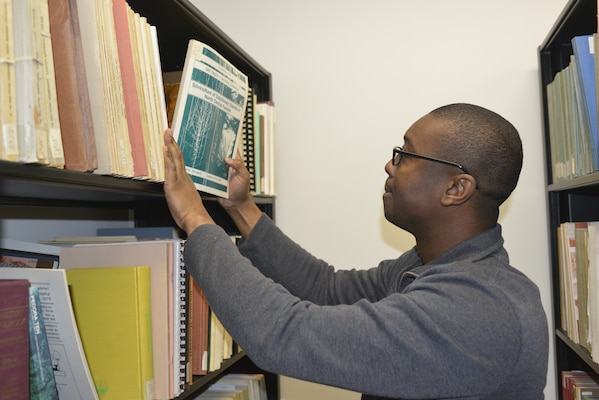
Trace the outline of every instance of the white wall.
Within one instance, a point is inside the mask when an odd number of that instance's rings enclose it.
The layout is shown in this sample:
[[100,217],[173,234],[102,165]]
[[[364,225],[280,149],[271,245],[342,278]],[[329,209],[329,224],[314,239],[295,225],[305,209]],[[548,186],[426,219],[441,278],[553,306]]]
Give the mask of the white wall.
[[[521,180],[513,196],[503,208],[500,220],[512,262],[540,286],[547,313],[551,316],[540,106],[538,80],[537,49],[565,5],[567,0],[481,0],[427,1],[377,0],[369,2],[352,0],[307,0],[294,2],[271,0],[192,0],[200,9],[251,55],[273,74],[274,97],[278,116],[278,176],[277,223],[304,247],[340,268],[375,266],[382,258],[393,258],[413,245],[411,237],[386,223],[382,214],[381,197],[385,175],[383,167],[390,157],[392,147],[401,144],[403,134],[412,122],[435,107],[454,102],[472,102],[501,113],[518,128],[523,140],[525,159]],[[284,379],[282,383],[282,397],[287,400],[335,398],[328,390],[317,396],[313,387]],[[552,355],[545,398],[556,399]],[[339,390],[338,399],[358,398]]]

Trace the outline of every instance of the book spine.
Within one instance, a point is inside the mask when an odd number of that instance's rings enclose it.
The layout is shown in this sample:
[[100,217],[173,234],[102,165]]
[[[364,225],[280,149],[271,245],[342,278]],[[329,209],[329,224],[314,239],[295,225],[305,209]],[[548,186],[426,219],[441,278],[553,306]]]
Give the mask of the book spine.
[[141,379],[144,386],[144,392],[145,400],[150,400],[154,399],[154,388],[153,357],[152,324],[151,291],[150,284],[151,280],[149,267],[141,267],[135,269],[137,283],[139,322],[139,346]]
[[255,123],[254,119],[255,115],[255,111],[254,107],[255,103],[255,95],[253,94],[253,90],[250,86],[248,89],[248,96],[245,115],[243,123],[243,134],[242,138],[243,140],[242,153],[246,167],[250,175],[250,184],[249,191],[256,194],[255,164],[254,145],[254,127]]
[[137,93],[138,89],[136,80],[132,48],[129,30],[129,23],[127,13],[127,4],[125,0],[113,0],[113,14],[118,56],[121,75],[121,80],[124,96],[124,102],[133,162],[135,177],[144,177],[148,176],[148,167],[145,149],[139,99]]
[[0,109],[0,159],[11,161],[19,161],[19,155],[17,128],[16,95],[15,60],[14,54],[13,19],[12,0],[0,0],[0,25],[7,28],[0,31],[0,81],[4,83],[0,87],[0,103],[2,106]]
[[71,0],[49,0],[50,22],[50,32],[52,36],[52,46],[56,71],[57,100],[64,153],[65,169],[81,171],[93,171],[97,166],[97,156],[91,116],[90,102],[81,44],[76,3]]
[[28,293],[29,281],[24,279],[15,279],[13,280],[0,280],[0,391],[2,399],[13,400],[29,398],[29,340],[28,327],[29,297]]
[[177,339],[177,361],[175,375],[176,373],[177,387],[180,393],[186,388],[188,380],[187,373],[187,303],[188,296],[187,295],[188,281],[183,254],[184,248],[184,241],[175,241],[176,271],[176,281],[175,302],[176,312],[175,317]]
[[29,325],[30,359],[30,400],[58,400],[58,392],[52,362],[45,324],[42,313],[42,309],[38,287],[29,287]]

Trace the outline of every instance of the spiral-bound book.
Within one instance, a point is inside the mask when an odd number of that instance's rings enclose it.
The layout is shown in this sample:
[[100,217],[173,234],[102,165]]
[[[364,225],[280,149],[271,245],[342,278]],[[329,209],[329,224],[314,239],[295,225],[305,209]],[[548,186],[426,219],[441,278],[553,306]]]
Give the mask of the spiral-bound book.
[[85,267],[90,268],[131,265],[150,265],[151,287],[154,387],[155,400],[167,400],[176,397],[185,389],[187,382],[187,353],[180,350],[185,348],[187,335],[186,323],[187,307],[187,285],[183,257],[183,239],[172,239],[168,240],[150,240],[146,241],[81,245],[60,248],[60,268],[68,269]]

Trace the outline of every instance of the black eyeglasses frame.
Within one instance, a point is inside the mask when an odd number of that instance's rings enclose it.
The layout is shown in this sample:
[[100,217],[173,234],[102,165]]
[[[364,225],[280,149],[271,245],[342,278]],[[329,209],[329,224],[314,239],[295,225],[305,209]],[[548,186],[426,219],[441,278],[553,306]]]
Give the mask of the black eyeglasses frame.
[[[399,165],[404,156],[409,156],[435,162],[441,163],[447,165],[456,167],[463,171],[465,174],[472,175],[465,167],[460,164],[453,162],[433,157],[423,155],[406,151],[400,146],[393,147],[392,165],[396,166]],[[399,154],[397,161],[396,160],[396,156]]]

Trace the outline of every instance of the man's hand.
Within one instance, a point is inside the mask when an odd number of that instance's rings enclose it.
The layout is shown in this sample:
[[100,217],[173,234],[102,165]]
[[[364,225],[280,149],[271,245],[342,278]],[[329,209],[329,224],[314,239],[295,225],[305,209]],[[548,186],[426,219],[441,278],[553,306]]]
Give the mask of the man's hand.
[[230,167],[229,188],[229,199],[221,198],[218,199],[219,203],[227,210],[243,207],[244,204],[253,203],[253,201],[249,191],[250,181],[250,175],[239,153],[235,159],[227,158],[225,159],[225,163]]
[[262,215],[262,211],[255,204],[249,190],[250,182],[250,175],[239,153],[235,159],[225,158],[226,164],[230,167],[229,188],[229,199],[219,198],[218,200],[220,205],[224,208],[235,223],[240,233],[243,237],[247,237],[255,225]]
[[168,206],[171,214],[177,225],[189,235],[199,226],[205,224],[214,224],[214,222],[203,205],[202,200],[193,182],[185,170],[185,165],[182,152],[173,137],[170,129],[166,129],[164,136],[165,176],[164,190]]

